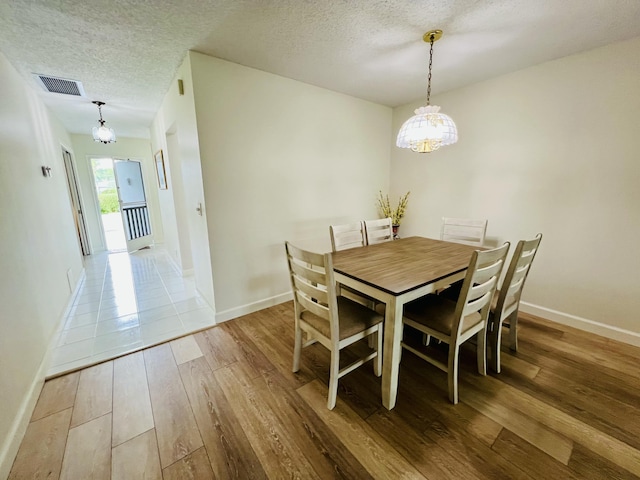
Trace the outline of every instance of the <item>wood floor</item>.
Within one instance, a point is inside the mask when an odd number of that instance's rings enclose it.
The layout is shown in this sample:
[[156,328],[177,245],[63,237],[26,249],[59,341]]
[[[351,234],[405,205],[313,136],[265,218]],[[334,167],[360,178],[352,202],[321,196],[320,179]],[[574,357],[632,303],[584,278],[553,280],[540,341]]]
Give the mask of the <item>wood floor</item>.
[[461,361],[460,403],[454,407],[447,399],[445,374],[409,353],[403,353],[397,407],[388,412],[380,402],[380,382],[368,364],[341,379],[336,409],[330,412],[326,407],[329,361],[328,352],[318,344],[304,350],[301,372],[291,373],[293,340],[292,303],[286,303],[226,323],[212,329],[46,382],[9,478],[117,479],[134,478],[194,479],[315,478],[539,479],[640,479],[640,349],[521,314],[518,355],[503,354],[503,373],[481,377],[476,373],[474,351],[463,351]]

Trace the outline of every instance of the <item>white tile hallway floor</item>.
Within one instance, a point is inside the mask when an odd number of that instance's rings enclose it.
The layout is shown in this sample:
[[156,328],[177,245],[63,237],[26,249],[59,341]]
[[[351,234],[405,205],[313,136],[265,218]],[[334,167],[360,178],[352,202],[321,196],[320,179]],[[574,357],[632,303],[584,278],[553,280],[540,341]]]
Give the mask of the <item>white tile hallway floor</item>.
[[197,331],[215,325],[215,312],[197,293],[193,277],[182,277],[164,249],[152,247],[130,254],[123,252],[108,252],[85,257],[85,277],[74,300],[54,348],[51,365],[47,373],[49,377],[90,365]]

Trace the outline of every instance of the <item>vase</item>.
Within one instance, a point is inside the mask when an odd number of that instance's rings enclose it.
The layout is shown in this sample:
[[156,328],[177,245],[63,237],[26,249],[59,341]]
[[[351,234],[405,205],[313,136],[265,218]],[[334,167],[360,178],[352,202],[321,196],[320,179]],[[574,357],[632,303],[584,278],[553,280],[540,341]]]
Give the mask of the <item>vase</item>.
[[399,226],[401,225],[397,224],[393,224],[392,227],[393,236],[394,240],[400,238],[398,234]]

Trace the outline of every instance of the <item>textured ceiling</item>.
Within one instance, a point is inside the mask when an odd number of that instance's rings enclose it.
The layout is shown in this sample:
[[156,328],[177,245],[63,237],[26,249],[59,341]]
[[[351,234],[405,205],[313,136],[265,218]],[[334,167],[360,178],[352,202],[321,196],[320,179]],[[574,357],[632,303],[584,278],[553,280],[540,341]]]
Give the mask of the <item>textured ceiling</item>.
[[[0,4],[0,50],[33,88],[40,90],[43,99],[71,133],[89,133],[99,115],[90,100],[104,100],[103,117],[119,136],[148,137],[148,128],[180,63],[189,49],[385,105],[396,106],[425,97],[428,47],[422,40],[423,33],[436,27],[444,30],[444,37],[435,44],[432,87],[435,94],[536,64],[640,35],[640,0],[233,0],[168,2],[161,0],[59,0],[55,1],[3,0]],[[43,92],[31,77],[32,72],[82,81],[88,98],[77,98]]]

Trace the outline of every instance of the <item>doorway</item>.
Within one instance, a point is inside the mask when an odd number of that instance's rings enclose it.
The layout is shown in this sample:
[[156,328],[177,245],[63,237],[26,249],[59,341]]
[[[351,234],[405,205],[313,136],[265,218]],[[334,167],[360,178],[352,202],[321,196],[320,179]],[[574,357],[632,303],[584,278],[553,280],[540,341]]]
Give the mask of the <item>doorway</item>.
[[106,250],[114,252],[123,251],[127,251],[126,239],[120,210],[120,206],[114,169],[114,162],[112,158],[91,158],[91,165],[97,196],[102,228],[104,233],[105,245]]
[[128,159],[114,159],[113,164],[122,221],[125,237],[127,251],[132,252],[152,244],[152,233],[143,180],[141,162]]

